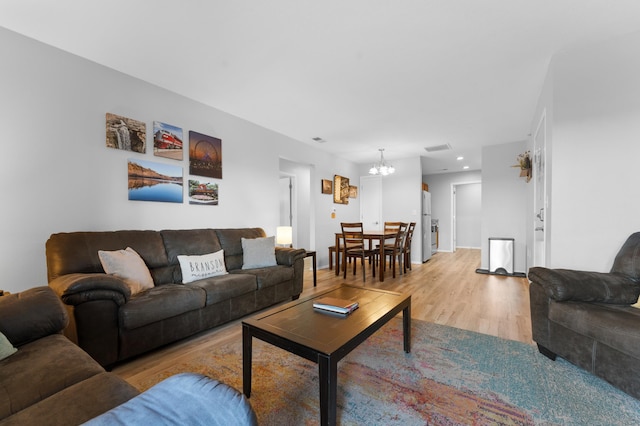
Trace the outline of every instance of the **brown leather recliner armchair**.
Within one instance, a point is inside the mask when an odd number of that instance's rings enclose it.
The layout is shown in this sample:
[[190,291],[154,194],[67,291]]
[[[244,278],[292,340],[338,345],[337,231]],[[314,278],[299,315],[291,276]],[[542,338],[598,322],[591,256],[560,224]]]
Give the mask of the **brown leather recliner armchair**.
[[529,269],[532,335],[541,353],[553,360],[559,356],[605,380],[636,398],[640,398],[640,308],[633,307],[640,294],[640,232],[631,235],[623,245],[616,257],[611,272],[605,273],[535,267]]

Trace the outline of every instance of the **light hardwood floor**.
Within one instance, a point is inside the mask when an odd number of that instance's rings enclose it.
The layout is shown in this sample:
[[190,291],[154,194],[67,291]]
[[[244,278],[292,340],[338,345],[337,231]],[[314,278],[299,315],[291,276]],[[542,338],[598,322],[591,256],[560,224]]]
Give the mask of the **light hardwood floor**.
[[[372,277],[370,267],[366,271],[368,279],[363,283],[359,264],[355,276],[349,269],[346,279],[335,275],[334,270],[324,269],[317,271],[317,287],[313,287],[312,272],[306,267],[302,297],[307,296],[344,282],[352,284],[412,294],[412,318],[450,326],[532,344],[529,301],[529,284],[526,278],[479,274],[474,271],[480,267],[480,250],[470,249],[459,249],[454,253],[437,253],[426,263],[412,266],[412,270],[404,275],[399,275],[394,279],[388,269],[383,283]],[[177,362],[188,359],[192,354],[205,348],[212,350],[230,339],[241,339],[241,320],[237,320],[137,358],[116,367],[113,371],[136,386],[137,382]],[[309,265],[311,258],[307,258],[305,263]]]

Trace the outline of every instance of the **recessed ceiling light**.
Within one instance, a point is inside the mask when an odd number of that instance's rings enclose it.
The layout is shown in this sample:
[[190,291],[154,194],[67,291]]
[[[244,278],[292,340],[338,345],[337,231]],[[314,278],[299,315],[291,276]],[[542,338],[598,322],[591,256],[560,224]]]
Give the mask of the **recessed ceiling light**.
[[470,166],[464,166],[463,169],[465,169],[465,170],[470,168],[468,167]]
[[456,159],[459,161],[463,160],[465,158],[462,156],[458,156]]

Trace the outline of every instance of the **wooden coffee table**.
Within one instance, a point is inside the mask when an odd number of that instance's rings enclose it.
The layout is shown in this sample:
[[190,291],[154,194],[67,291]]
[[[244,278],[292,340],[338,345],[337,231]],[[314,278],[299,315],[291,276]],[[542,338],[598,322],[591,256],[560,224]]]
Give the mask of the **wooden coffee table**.
[[[411,299],[410,295],[355,286],[343,285],[326,291],[317,293],[310,297],[288,303],[243,321],[243,393],[250,398],[252,370],[252,337],[257,338],[314,362],[318,363],[320,390],[320,421],[322,425],[336,425],[337,363],[345,356],[391,319],[402,311],[403,317],[404,351],[410,353]],[[322,297],[332,297],[357,301],[360,307],[347,316],[316,311],[313,307],[314,300]]]

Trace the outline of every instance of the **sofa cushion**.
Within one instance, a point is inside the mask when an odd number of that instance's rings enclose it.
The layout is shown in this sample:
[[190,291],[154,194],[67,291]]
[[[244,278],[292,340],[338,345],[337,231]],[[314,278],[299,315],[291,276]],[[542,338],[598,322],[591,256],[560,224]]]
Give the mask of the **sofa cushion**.
[[549,306],[549,319],[577,333],[594,339],[637,359],[640,359],[640,333],[638,333],[638,324],[640,324],[640,311],[629,306],[594,303],[568,302],[552,302]]
[[98,255],[98,250],[118,250],[124,247],[131,247],[140,255],[149,269],[166,266],[168,262],[164,244],[161,234],[157,231],[146,230],[138,231],[82,232],[52,234],[46,243],[46,253],[48,282],[59,276],[72,273],[95,273],[103,271]]
[[250,274],[256,277],[258,289],[270,287],[292,279],[294,278],[294,272],[293,268],[280,265],[276,266],[236,271],[232,271],[232,274]]
[[129,247],[123,249],[111,251],[99,250],[98,255],[105,273],[121,278],[127,285],[131,292],[132,296],[146,289],[152,288],[154,284],[152,277],[144,261],[136,251]]
[[64,306],[53,290],[48,287],[41,286],[29,289],[19,293],[5,295],[0,298],[0,330],[14,346],[20,346],[48,335],[61,332],[68,325],[68,316]]
[[190,283],[194,281],[216,276],[220,275],[224,275],[228,273],[225,266],[224,259],[224,250],[220,250],[216,252],[203,255],[193,255],[189,256],[185,255],[179,255],[178,258],[181,268],[182,282],[184,284]]
[[32,405],[74,384],[101,373],[105,370],[85,352],[61,334],[54,334],[39,339],[31,343],[21,346],[16,353],[0,362],[0,420]]
[[103,371],[87,379],[71,385],[57,393],[13,415],[2,422],[2,426],[14,425],[18,426],[29,425],[65,426],[81,424],[125,402],[140,394],[134,387],[114,374]]
[[272,237],[257,238],[253,239],[241,238],[241,242],[243,250],[243,264],[242,269],[252,269],[273,266],[277,265],[275,253],[275,237],[271,236]]
[[256,291],[257,287],[257,283],[256,276],[251,274],[226,274],[228,275],[214,277],[196,281],[188,285],[198,287],[202,289],[206,292],[206,304],[211,305],[222,301],[231,299],[238,296]]
[[14,354],[17,350],[6,337],[4,334],[0,333],[0,361]]
[[238,229],[217,229],[215,230],[222,248],[225,252],[225,262],[227,270],[230,271],[237,269],[241,269],[243,264],[243,255],[241,238],[256,238],[265,237],[266,235],[261,228],[240,228]]
[[120,326],[125,329],[133,329],[204,307],[206,300],[206,294],[201,288],[179,284],[164,284],[145,291],[131,298],[126,304],[121,307],[119,313],[120,319]]
[[213,229],[190,229],[188,230],[166,230],[160,231],[166,251],[169,264],[178,264],[178,255],[200,255],[217,252],[222,249],[216,233]]

